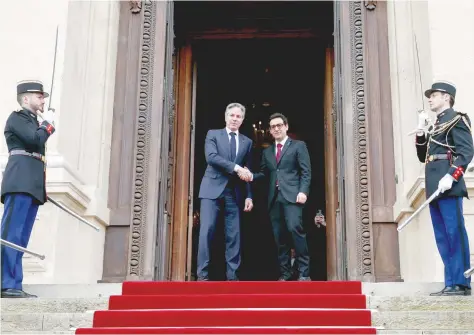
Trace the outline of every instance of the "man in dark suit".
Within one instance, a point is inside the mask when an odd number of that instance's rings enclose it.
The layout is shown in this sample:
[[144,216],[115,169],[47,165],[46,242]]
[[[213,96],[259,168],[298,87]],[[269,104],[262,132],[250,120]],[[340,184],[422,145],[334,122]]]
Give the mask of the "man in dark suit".
[[299,275],[298,280],[310,280],[309,273],[309,254],[306,239],[306,233],[303,228],[302,221],[302,212],[308,196],[311,182],[311,163],[306,144],[302,141],[290,139],[286,134],[289,128],[287,118],[278,112],[270,116],[269,124],[271,133],[275,140],[274,144],[263,151],[261,162],[260,172],[248,177],[242,173],[241,179],[255,181],[264,177],[269,177],[269,188],[268,207],[275,240],[278,250],[278,258],[280,266],[280,281],[290,280],[291,274],[291,264],[290,249],[291,243],[288,239],[290,234],[294,246]]
[[226,128],[221,129],[209,130],[205,140],[205,154],[207,165],[200,187],[199,197],[201,201],[199,242],[197,262],[197,275],[199,281],[210,280],[208,271],[210,256],[210,246],[217,222],[219,212],[224,211],[226,252],[225,256],[227,265],[226,270],[227,280],[238,280],[237,271],[241,263],[240,246],[240,220],[241,210],[250,211],[253,206],[251,189],[249,184],[239,179],[238,174],[248,176],[249,172],[243,168],[251,165],[252,140],[240,133],[239,129],[245,117],[245,107],[237,103],[232,103],[227,106],[225,113]]
[[[45,174],[45,145],[50,136],[55,131],[52,111],[43,112],[45,103],[44,99],[49,96],[43,89],[43,85],[36,81],[25,81],[19,83],[17,87],[17,99],[22,109],[11,113],[7,120],[4,131],[9,157],[3,176],[1,188],[1,202],[5,205],[1,225],[1,238],[24,248],[27,247],[39,206],[46,202]],[[1,298],[23,298],[36,297],[22,290],[23,273],[22,262],[23,252],[1,245],[1,267],[2,275]]]

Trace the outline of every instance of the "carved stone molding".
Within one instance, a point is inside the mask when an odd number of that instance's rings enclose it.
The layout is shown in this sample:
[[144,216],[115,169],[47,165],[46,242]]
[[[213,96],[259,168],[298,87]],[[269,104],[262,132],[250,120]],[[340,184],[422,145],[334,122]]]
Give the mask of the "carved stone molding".
[[140,12],[142,8],[142,4],[141,0],[131,0],[129,1],[130,7],[130,9],[133,14],[135,14],[140,13]]
[[358,277],[362,279],[374,278],[373,261],[371,216],[370,201],[369,173],[367,125],[366,102],[365,82],[366,74],[364,54],[365,44],[364,46],[363,26],[362,1],[351,1],[349,6],[350,10],[351,54],[352,90],[353,124],[353,141],[355,168],[354,175],[355,173],[356,218],[355,222],[356,226]]
[[133,195],[132,218],[130,235],[131,241],[129,255],[128,276],[132,278],[142,278],[143,274],[146,237],[144,233],[147,231],[147,204],[148,198],[147,187],[149,171],[150,145],[151,138],[150,129],[151,107],[152,99],[153,77],[155,33],[156,8],[156,1],[143,1],[144,6],[143,19],[143,26],[141,46],[141,55],[139,69],[139,93],[137,110],[138,114],[136,125],[134,180]]

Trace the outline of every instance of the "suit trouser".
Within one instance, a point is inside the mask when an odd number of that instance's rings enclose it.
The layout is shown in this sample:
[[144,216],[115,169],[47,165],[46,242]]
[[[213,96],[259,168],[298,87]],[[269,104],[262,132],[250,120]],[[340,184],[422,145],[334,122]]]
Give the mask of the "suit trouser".
[[278,251],[278,258],[280,266],[280,276],[288,280],[291,276],[291,256],[290,239],[292,239],[295,250],[297,266],[300,277],[309,277],[309,255],[306,238],[306,233],[303,228],[302,219],[303,205],[289,202],[282,196],[281,192],[277,191],[275,198],[270,208],[270,216],[274,237]]
[[442,198],[429,204],[436,243],[445,268],[444,274],[446,286],[462,285],[470,288],[471,278],[465,278],[463,274],[470,266],[470,258],[469,243],[464,221],[463,212],[463,197],[451,197],[447,198]]
[[240,248],[240,210],[237,203],[235,193],[235,189],[226,187],[224,191],[220,197],[216,199],[201,199],[200,223],[199,240],[197,263],[197,274],[199,278],[208,278],[209,274],[208,271],[210,259],[210,247],[216,226],[219,212],[224,209],[225,233],[225,243],[226,247],[225,251],[226,265],[226,276],[228,280],[233,280],[237,279],[236,271],[238,270],[241,261]]
[[[25,248],[27,247],[39,206],[38,204],[34,202],[34,198],[25,194],[7,194],[5,197],[3,217],[1,223],[1,238]],[[17,289],[22,290],[23,273],[22,262],[22,258],[24,253],[2,245],[1,249],[2,289]]]

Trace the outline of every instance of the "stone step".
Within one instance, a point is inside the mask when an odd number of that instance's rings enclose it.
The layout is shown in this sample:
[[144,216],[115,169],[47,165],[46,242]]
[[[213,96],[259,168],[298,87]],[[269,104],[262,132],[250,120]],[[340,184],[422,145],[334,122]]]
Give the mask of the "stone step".
[[[464,297],[441,297],[419,296],[401,296],[397,297],[389,296],[367,296],[367,308],[380,311],[474,311],[474,296]],[[96,310],[107,310],[109,297],[98,297],[96,298],[47,298],[25,299],[2,299],[1,308],[1,313],[19,313],[23,312],[28,313],[79,313]]]
[[474,334],[474,330],[377,330],[377,334],[384,335],[472,335]]
[[429,296],[429,294],[433,292],[437,292],[444,288],[444,284],[439,282],[386,282],[370,283],[362,283],[362,293],[371,296]]
[[[97,284],[25,284],[23,289],[27,292],[32,293],[45,298],[84,298],[107,297],[111,295],[119,295],[122,291],[122,283],[99,283]],[[379,283],[362,283],[362,293],[371,296],[429,296],[429,293],[441,290],[444,286],[443,283],[393,282],[383,282]]]
[[474,296],[446,297],[416,296],[400,296],[396,297],[392,296],[367,296],[367,307],[370,309],[374,309],[380,311],[474,311]]
[[23,285],[24,291],[38,296],[42,298],[89,298],[108,297],[112,295],[120,295],[122,292],[122,283],[100,283],[98,284],[27,284]]
[[108,309],[108,297],[103,297],[99,298],[46,298],[24,299],[2,299],[1,304],[1,312],[6,313],[82,313],[94,310],[104,310]]
[[[474,311],[397,311],[399,312],[387,311],[383,312],[377,311],[373,311],[372,316],[372,326],[387,330],[389,329],[398,330],[474,330]],[[84,313],[2,313],[1,318],[1,326],[3,332],[46,331],[69,331],[79,327],[89,327],[92,325],[93,315],[92,311]]]
[[52,335],[61,334],[75,334],[75,330],[67,331],[18,331],[20,332],[15,331],[11,332],[10,331],[4,332],[2,329],[2,334],[6,334],[25,335],[45,335],[54,334]]
[[387,329],[400,330],[470,330],[474,330],[474,311],[372,311],[372,326],[387,330]]
[[93,312],[88,313],[1,313],[1,327],[2,333],[8,332],[13,333],[36,332],[42,331],[46,332],[61,331],[73,331],[77,328],[82,327],[91,327],[93,319]]

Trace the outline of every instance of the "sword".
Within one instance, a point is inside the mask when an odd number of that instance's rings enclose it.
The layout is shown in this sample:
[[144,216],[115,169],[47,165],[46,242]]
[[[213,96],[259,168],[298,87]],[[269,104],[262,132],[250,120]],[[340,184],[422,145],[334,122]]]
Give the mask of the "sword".
[[464,272],[464,276],[465,278],[469,278],[474,272],[474,267],[471,267],[471,268]]
[[97,231],[101,230],[96,226],[80,216],[73,211],[68,208],[62,204],[61,204],[53,199],[51,197],[47,196],[48,201],[49,201],[63,210],[82,222],[88,225]]
[[420,212],[436,197],[441,193],[441,190],[438,188],[419,208],[402,224],[398,227],[397,226],[397,231],[399,232],[407,225],[411,222],[416,215]]
[[52,100],[53,89],[55,74],[55,69],[57,52],[58,36],[59,25],[58,27],[57,25],[55,42],[54,51],[53,65],[52,74],[51,85],[50,89],[49,104],[48,110],[55,112],[55,108],[51,108]]
[[46,259],[45,258],[45,256],[28,250],[27,249],[10,242],[2,239],[0,239],[0,242],[1,244],[16,250],[19,251],[32,255],[41,259],[42,260]]

